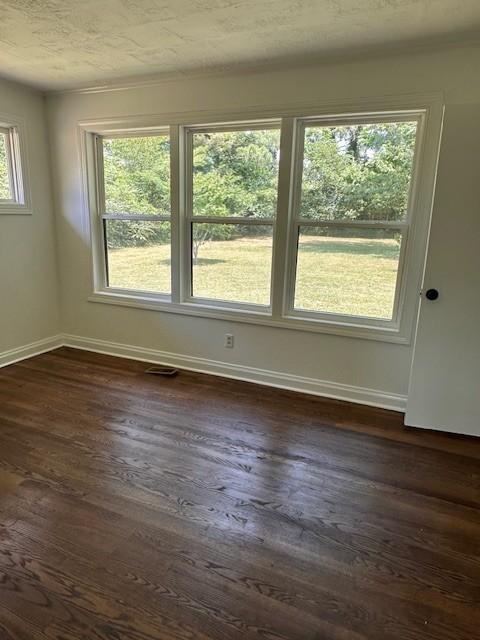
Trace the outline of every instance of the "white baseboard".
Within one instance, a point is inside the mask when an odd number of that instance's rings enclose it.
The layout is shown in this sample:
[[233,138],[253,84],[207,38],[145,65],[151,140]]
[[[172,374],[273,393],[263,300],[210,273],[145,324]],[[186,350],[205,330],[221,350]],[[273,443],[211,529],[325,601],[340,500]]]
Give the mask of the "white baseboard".
[[30,343],[21,347],[8,350],[0,353],[0,368],[13,364],[20,361],[60,347],[64,344],[64,335],[57,335]]
[[406,407],[406,396],[377,390],[274,371],[191,356],[73,335],[57,335],[0,353],[0,368],[34,356],[64,346],[120,357],[159,364],[164,364],[192,371],[234,379],[340,400],[403,412]]
[[372,389],[320,380],[312,378],[202,358],[180,354],[73,335],[64,335],[63,344],[70,347],[110,355],[159,364],[164,364],[192,371],[209,374],[315,395],[398,411],[404,412],[406,407],[406,396]]

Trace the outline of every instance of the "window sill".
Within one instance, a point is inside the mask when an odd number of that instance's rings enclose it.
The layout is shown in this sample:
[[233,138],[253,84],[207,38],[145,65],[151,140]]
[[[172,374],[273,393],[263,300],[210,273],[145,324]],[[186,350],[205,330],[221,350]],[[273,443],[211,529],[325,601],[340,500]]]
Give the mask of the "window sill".
[[120,293],[103,290],[95,292],[89,296],[88,301],[113,305],[199,317],[261,325],[270,327],[303,331],[379,341],[407,345],[411,343],[409,337],[402,334],[396,327],[392,328],[324,320],[303,318],[295,316],[272,317],[269,310],[264,312],[239,309],[232,309],[219,306],[208,305],[191,302],[175,303],[148,295],[133,295],[129,293]]
[[11,203],[0,203],[0,215],[32,215],[33,212],[31,208],[26,205]]

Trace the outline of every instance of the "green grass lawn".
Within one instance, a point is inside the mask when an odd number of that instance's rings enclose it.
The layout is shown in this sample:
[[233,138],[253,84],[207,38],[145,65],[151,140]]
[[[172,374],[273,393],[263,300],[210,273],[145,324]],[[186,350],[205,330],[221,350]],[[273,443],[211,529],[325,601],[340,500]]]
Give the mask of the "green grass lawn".
[[[344,238],[302,235],[299,246],[295,303],[298,308],[383,318],[391,318],[400,246],[395,240],[382,238]],[[272,237],[259,237],[220,241],[211,241],[200,248],[197,264],[193,265],[193,289],[194,296],[261,304],[269,304]],[[110,286],[170,293],[170,248],[167,244],[142,247],[117,249],[109,251],[109,268]]]

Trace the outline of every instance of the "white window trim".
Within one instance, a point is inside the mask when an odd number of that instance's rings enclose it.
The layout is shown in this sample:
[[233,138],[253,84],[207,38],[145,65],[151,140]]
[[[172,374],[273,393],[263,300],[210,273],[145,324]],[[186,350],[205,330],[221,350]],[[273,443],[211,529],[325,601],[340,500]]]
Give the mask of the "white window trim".
[[[295,319],[306,319],[348,323],[352,316],[333,312],[297,309],[294,303],[296,279],[296,263],[298,255],[297,242],[301,228],[310,226],[315,227],[382,229],[398,229],[402,234],[391,320],[378,318],[355,316],[358,323],[374,328],[390,328],[396,331],[400,331],[406,283],[405,270],[405,262],[409,241],[410,230],[416,219],[413,213],[417,200],[417,178],[421,170],[420,163],[420,156],[425,127],[426,110],[408,111],[403,111],[379,115],[324,117],[313,117],[296,119],[294,135],[293,182],[291,195],[292,201],[289,219],[288,244],[285,264],[287,265],[285,277],[286,287],[283,310],[283,316]],[[306,126],[343,126],[350,121],[359,124],[398,122],[417,122],[416,140],[405,220],[398,222],[377,221],[339,220],[331,221],[318,219],[314,220],[302,218],[300,213],[305,130]]]
[[[253,108],[240,114],[231,112],[180,113],[78,122],[79,145],[84,191],[84,220],[90,231],[92,246],[92,275],[93,289],[89,301],[178,314],[225,320],[404,344],[411,343],[417,309],[432,207],[443,114],[443,100],[440,94],[429,94],[379,98],[335,105],[297,106],[285,109]],[[367,318],[293,310],[290,298],[293,259],[285,260],[292,250],[292,229],[295,206],[295,188],[290,187],[296,176],[294,143],[298,138],[299,123],[309,121],[336,122],[349,118],[356,121],[411,119],[413,114],[419,121],[409,207],[409,211],[415,211],[408,234],[408,242],[402,241],[398,280],[401,285],[396,294],[396,318],[389,322]],[[271,305],[267,307],[193,298],[189,297],[189,255],[186,219],[185,184],[187,171],[185,135],[187,130],[207,128],[219,123],[226,123],[233,128],[249,124],[261,126],[261,121],[282,120],[277,218],[274,227],[274,247],[272,265]],[[170,129],[172,174],[171,211],[172,237],[172,296],[106,287],[103,233],[99,233],[98,180],[95,136],[130,135],[164,131],[168,125]]]
[[[106,239],[106,227],[105,222],[109,220],[167,222],[171,224],[172,220],[170,216],[158,214],[124,213],[110,213],[106,210],[105,197],[103,150],[103,139],[127,138],[154,136],[169,136],[169,127],[164,127],[157,129],[150,129],[146,132],[138,131],[130,133],[112,134],[105,136],[95,135],[94,140],[95,147],[94,151],[95,155],[96,171],[97,178],[96,185],[96,206],[100,219],[101,217],[104,261],[104,277],[105,289],[109,291],[125,291],[125,289],[117,289],[108,285],[109,278],[108,253]],[[151,292],[137,291],[138,294],[149,293],[157,296],[163,300],[170,301],[171,297],[169,293],[163,292]]]
[[0,113],[0,131],[6,135],[7,143],[7,160],[10,179],[10,184],[13,198],[0,200],[0,215],[28,215],[32,214],[31,198],[28,177],[28,171],[26,133],[26,128],[23,119],[8,114]]

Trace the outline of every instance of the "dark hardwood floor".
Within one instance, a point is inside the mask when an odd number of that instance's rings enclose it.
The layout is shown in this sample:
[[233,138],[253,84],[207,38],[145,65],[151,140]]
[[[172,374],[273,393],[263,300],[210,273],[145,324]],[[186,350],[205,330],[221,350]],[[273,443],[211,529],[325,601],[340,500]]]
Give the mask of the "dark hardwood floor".
[[400,414],[185,372],[172,380],[145,375],[142,363],[63,348],[0,370],[0,639],[43,640],[212,640],[247,639],[270,640],[473,640],[480,637],[480,440],[405,429]]

